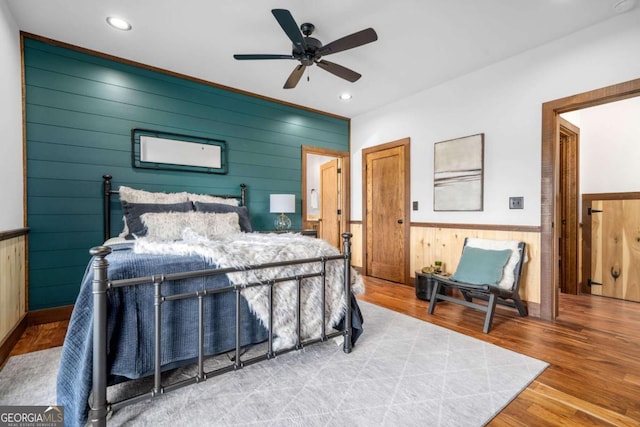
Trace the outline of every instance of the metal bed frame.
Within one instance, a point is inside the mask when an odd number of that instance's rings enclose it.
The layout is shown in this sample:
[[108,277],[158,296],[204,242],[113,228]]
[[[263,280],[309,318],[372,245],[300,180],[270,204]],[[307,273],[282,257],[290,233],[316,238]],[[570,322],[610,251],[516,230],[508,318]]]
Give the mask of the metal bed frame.
[[[254,265],[236,268],[221,268],[116,280],[108,280],[108,262],[106,258],[112,251],[108,246],[93,247],[89,252],[93,256],[92,267],[94,275],[92,284],[93,302],[93,366],[92,389],[90,401],[89,422],[94,426],[106,426],[108,414],[129,405],[158,397],[164,394],[252,364],[340,336],[344,337],[343,352],[350,353],[352,349],[352,330],[350,297],[351,291],[351,233],[343,233],[343,253],[339,255]],[[110,289],[147,284],[154,286],[154,298],[149,303],[155,306],[155,333],[153,385],[149,391],[114,402],[107,402],[107,293]],[[197,373],[192,377],[169,384],[162,385],[161,346],[162,336],[161,323],[162,307],[164,303],[184,299],[198,299],[198,350]],[[323,288],[321,304],[325,305],[326,269],[327,262],[336,262],[341,260],[344,264],[343,286],[347,304],[342,330],[327,333],[325,325],[325,310],[322,310],[322,327],[320,337],[301,340],[301,289],[304,279],[320,276]],[[225,292],[234,292],[236,313],[235,336],[235,355],[228,365],[209,371],[204,370],[204,298]],[[267,349],[265,353],[242,360],[240,320],[242,289],[267,285],[270,311]],[[252,282],[230,285],[223,288],[211,288],[187,293],[167,295],[163,293],[162,284],[167,281],[213,276],[235,272],[302,264],[318,264],[319,270],[314,273],[276,278],[265,282]],[[293,347],[277,350],[273,350],[273,288],[285,281],[295,281],[297,285],[296,309],[297,313],[297,340]],[[105,233],[110,232],[110,196],[118,192],[111,189],[111,175],[104,175]],[[244,206],[246,187],[243,183],[240,199]],[[217,197],[239,197],[225,195]]]

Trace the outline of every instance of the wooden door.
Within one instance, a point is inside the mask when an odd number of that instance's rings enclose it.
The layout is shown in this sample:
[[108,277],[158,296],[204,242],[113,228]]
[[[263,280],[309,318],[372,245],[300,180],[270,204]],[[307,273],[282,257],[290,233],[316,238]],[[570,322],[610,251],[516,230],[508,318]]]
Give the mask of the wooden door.
[[325,240],[335,247],[340,248],[340,233],[340,202],[341,198],[340,183],[340,170],[339,159],[335,159],[321,165],[320,178],[320,208],[319,231],[319,237]]
[[579,160],[579,128],[560,117],[559,122],[559,153],[560,157],[559,200],[560,225],[558,254],[559,258],[559,285],[561,292],[572,294],[578,294],[578,227],[579,223],[578,214],[579,175],[578,170]]
[[640,200],[593,200],[591,204],[591,276],[589,282],[592,294],[634,301],[640,301]]
[[395,282],[404,283],[408,280],[407,254],[408,246],[408,221],[406,217],[408,213],[408,161],[407,157],[409,146],[404,144],[380,150],[363,152],[365,159],[366,235],[366,266],[368,275]]

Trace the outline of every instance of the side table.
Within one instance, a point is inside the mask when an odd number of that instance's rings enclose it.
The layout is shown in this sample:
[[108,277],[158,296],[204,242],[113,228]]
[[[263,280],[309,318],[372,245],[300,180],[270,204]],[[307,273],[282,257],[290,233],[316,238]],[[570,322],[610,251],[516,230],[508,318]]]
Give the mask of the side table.
[[[429,273],[424,273],[420,270],[415,271],[415,278],[414,280],[416,297],[422,300],[430,301],[431,295],[433,291],[434,283],[433,276]],[[438,293],[445,294],[446,291],[442,285]]]
[[313,229],[290,229],[286,230],[270,230],[258,231],[261,233],[271,233],[280,234],[289,233],[300,234],[306,236],[317,238],[317,230]]

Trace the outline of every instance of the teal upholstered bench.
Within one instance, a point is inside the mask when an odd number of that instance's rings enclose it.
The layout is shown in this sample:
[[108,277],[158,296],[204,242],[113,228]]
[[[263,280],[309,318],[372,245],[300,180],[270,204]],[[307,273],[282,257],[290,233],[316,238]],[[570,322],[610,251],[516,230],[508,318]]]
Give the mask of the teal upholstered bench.
[[[448,301],[486,312],[483,332],[488,333],[491,327],[495,310],[496,304],[505,305],[516,309],[521,317],[527,316],[527,309],[521,300],[518,292],[523,265],[526,261],[526,243],[510,240],[496,240],[472,238],[466,238],[464,244],[461,258],[454,274],[449,277],[441,276],[436,274],[432,275],[434,283],[428,310],[428,314],[433,314],[438,301]],[[441,291],[443,287],[458,289],[462,293],[464,300]],[[487,301],[486,304],[476,303],[474,299]]]

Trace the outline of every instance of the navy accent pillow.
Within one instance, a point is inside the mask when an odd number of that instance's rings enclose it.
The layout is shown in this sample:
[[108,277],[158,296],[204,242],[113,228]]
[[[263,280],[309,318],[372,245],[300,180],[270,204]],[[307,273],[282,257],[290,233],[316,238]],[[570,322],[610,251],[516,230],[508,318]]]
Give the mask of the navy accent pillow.
[[248,209],[244,206],[237,206],[215,203],[204,203],[195,201],[194,204],[196,212],[217,213],[230,213],[234,212],[238,214],[239,218],[239,224],[241,231],[249,233],[253,231],[249,216]]
[[191,201],[172,204],[135,203],[121,201],[125,220],[129,233],[124,238],[133,240],[134,236],[141,237],[147,234],[147,230],[140,217],[146,213],[186,212],[192,211],[193,207]]
[[502,277],[504,268],[512,253],[511,249],[499,250],[491,250],[465,246],[460,260],[455,272],[451,277],[452,280],[471,284],[482,285],[497,285],[500,281]]

